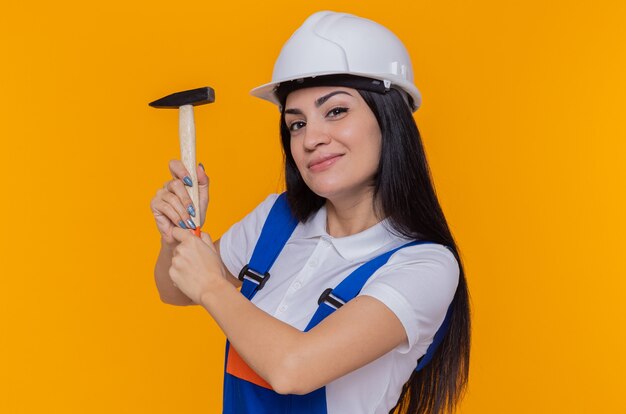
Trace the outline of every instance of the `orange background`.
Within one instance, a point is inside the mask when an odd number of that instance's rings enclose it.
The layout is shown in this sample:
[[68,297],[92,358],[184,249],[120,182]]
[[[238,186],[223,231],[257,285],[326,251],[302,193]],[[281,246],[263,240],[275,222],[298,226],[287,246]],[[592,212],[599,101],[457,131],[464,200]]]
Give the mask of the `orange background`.
[[172,92],[208,85],[216,89],[216,103],[197,108],[198,161],[204,163],[213,182],[206,230],[216,238],[269,193],[282,190],[276,107],[247,95],[251,88],[268,81],[280,46],[311,12],[326,9],[351,12],[384,23],[404,41],[412,56],[424,106],[414,115],[422,132],[439,197],[462,253],[472,297],[474,330],[469,389],[460,413],[624,413],[625,275],[623,260],[626,202],[625,189],[626,3],[622,1],[434,1],[378,2],[349,1],[185,2],[146,1],[60,2],[5,2],[0,9],[0,114],[3,190],[0,214],[5,223],[0,234],[0,413],[127,413],[220,412],[224,335],[203,308],[175,308],[159,302],[152,275],[160,241],[149,208],[150,199],[168,177],[167,160],[178,157],[177,112],[151,109],[146,103]]

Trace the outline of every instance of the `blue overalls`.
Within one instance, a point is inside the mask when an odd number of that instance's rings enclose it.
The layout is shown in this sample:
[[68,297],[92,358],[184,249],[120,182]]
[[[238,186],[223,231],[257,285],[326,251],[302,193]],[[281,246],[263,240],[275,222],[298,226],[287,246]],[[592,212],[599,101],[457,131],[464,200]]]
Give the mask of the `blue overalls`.
[[[269,384],[254,372],[241,358],[227,339],[225,355],[223,406],[223,414],[322,414],[327,413],[325,386],[305,395],[289,394],[285,395],[276,393]],[[286,194],[282,193],[276,200],[265,222],[249,263],[240,272],[239,279],[243,281],[241,292],[244,296],[251,300],[258,290],[262,289],[269,278],[269,270],[298,224],[297,219],[292,215],[286,200]],[[404,247],[433,242],[425,241],[413,241],[383,254],[362,265],[349,275],[337,287],[325,289],[318,301],[319,306],[304,331],[309,331],[327,316],[356,296],[369,278],[376,270],[386,263],[393,253]],[[429,362],[447,330],[452,307],[449,307],[443,323],[435,335],[433,342],[416,367],[417,372]]]

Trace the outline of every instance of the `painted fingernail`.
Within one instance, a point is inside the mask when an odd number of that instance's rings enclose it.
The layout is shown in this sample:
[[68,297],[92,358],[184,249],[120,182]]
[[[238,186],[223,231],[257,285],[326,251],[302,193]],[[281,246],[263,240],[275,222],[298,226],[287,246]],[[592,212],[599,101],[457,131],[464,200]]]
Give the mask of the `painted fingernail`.
[[194,205],[189,205],[187,209],[188,213],[193,217],[195,217],[195,210],[193,206]]
[[192,187],[190,186],[194,186],[193,185],[192,181],[189,176],[185,176],[183,179],[183,181],[186,185]]
[[196,228],[196,226],[192,219],[191,218],[186,221],[186,222],[188,226],[195,230]]
[[187,227],[183,221],[181,220],[180,219],[179,223],[178,223],[181,228],[187,229]]
[[205,171],[205,168],[202,163],[199,163],[199,166],[203,169],[201,170]]

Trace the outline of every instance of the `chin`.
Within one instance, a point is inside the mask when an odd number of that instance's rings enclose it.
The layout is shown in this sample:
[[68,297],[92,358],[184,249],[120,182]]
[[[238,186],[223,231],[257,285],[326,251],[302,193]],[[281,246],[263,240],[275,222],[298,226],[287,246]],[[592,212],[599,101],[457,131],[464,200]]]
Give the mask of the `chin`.
[[315,177],[318,179],[310,180],[304,180],[310,190],[320,197],[324,198],[331,201],[340,199],[356,197],[359,198],[370,195],[373,190],[373,182],[368,183],[364,182],[351,182],[347,183],[340,180],[332,179],[335,177],[329,177],[324,180],[319,178],[323,177]]
[[318,179],[313,182],[306,182],[307,186],[317,195],[324,198],[331,198],[345,191],[345,189],[340,186],[335,182],[320,182]]
[[346,197],[350,197],[354,195],[354,191],[351,191],[348,189],[329,186],[322,187],[321,185],[316,187],[310,187],[313,192],[320,197],[324,198],[332,202],[334,200],[338,200]]

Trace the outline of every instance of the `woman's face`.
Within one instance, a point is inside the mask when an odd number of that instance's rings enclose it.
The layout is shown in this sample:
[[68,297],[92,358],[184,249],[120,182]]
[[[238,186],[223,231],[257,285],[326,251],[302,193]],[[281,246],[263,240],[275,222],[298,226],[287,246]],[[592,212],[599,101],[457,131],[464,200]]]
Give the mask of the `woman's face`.
[[355,88],[323,86],[300,89],[290,93],[287,97],[285,105],[285,121],[291,135],[290,145],[292,154],[300,173],[308,187],[318,195],[331,200],[358,198],[372,195],[374,178],[379,163],[381,147],[381,132],[374,114]]

